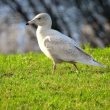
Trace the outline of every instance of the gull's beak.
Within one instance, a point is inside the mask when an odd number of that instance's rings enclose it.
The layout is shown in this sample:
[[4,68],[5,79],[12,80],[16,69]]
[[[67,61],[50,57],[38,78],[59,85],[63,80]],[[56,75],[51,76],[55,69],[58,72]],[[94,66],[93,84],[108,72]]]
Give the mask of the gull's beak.
[[26,25],[30,25],[30,21],[29,20],[26,24]]
[[34,24],[34,19],[33,19],[29,21],[25,24],[28,25]]
[[29,25],[28,21],[26,24],[27,25]]
[[29,25],[33,24],[33,20],[29,21],[25,24],[27,25]]
[[29,21],[25,24],[27,25],[31,25],[36,28],[36,24],[35,26],[34,21],[33,19]]

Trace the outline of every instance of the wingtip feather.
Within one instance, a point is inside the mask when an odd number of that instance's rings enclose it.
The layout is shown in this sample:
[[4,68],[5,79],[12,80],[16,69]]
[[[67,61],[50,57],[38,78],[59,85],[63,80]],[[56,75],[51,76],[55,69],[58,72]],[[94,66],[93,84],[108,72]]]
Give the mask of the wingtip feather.
[[106,65],[104,65],[94,60],[93,60],[95,65],[98,66],[105,68],[106,68]]

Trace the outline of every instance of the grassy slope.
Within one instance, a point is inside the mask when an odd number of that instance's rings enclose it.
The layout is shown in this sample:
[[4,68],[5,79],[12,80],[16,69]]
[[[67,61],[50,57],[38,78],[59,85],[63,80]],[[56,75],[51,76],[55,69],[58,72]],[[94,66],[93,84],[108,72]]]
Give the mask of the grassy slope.
[[[0,110],[57,110],[55,109],[62,110],[109,110],[110,108],[110,69],[108,68],[104,68],[89,66],[88,68],[86,65],[78,64],[78,67],[81,69],[77,72],[71,71],[71,66],[73,65],[65,63],[60,65],[59,64],[57,69],[56,74],[52,75],[51,72],[52,62],[43,55],[42,54],[30,53],[26,53],[28,54],[6,55],[0,55]],[[97,60],[109,66],[110,64],[110,48],[103,49],[96,49],[92,50],[87,48],[86,51],[94,56],[96,60]]]

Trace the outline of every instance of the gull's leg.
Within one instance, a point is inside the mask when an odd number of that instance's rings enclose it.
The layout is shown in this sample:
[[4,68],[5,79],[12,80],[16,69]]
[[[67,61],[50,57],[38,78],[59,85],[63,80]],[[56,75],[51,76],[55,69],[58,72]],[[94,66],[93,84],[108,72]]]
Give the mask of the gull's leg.
[[74,66],[77,71],[78,71],[78,68],[76,64],[74,62],[73,64]]
[[56,64],[57,63],[53,62],[53,69],[52,73],[54,74],[54,73],[56,69]]

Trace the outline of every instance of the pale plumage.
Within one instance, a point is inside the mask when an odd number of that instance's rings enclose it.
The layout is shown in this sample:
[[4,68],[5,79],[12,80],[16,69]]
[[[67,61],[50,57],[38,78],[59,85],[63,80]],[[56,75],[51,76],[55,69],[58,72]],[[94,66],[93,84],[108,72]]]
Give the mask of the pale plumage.
[[40,13],[42,14],[39,14],[26,24],[30,24],[35,23],[38,25],[38,30],[37,28],[36,34],[38,41],[39,46],[43,53],[48,57],[53,60],[54,66],[54,71],[56,67],[56,65],[57,63],[64,62],[64,61],[67,62],[74,64],[75,67],[77,68],[75,64],[77,62],[85,64],[97,66],[101,66],[103,67],[105,66],[97,62],[89,55],[82,50],[77,44],[74,40],[63,34],[55,30],[51,29],[51,25],[52,23],[51,19],[49,15],[45,13]]

